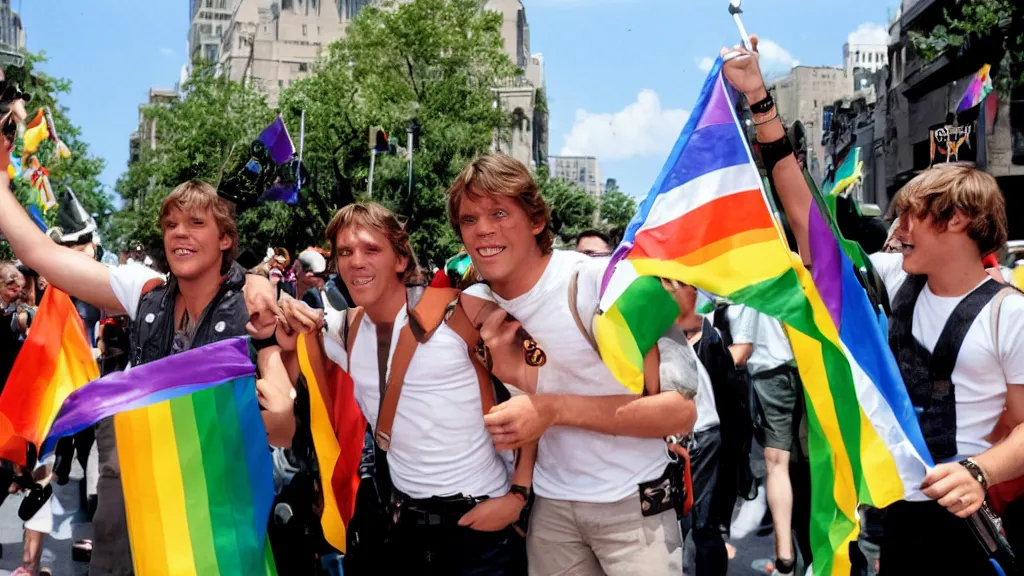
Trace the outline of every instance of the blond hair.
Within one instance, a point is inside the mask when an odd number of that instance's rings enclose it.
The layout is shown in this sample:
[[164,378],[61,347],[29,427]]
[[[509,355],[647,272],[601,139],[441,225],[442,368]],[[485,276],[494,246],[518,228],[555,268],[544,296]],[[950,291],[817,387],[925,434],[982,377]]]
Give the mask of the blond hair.
[[946,226],[957,210],[971,220],[966,230],[969,237],[974,240],[983,256],[999,250],[1007,241],[1007,221],[1004,197],[995,178],[969,163],[948,163],[931,168],[918,175],[901,189],[894,201],[896,214],[900,217],[907,213],[918,218],[932,217],[935,225],[941,228]]
[[196,211],[203,212],[207,210],[211,212],[222,237],[229,237],[232,241],[232,246],[222,252],[223,259],[220,273],[226,273],[233,261],[238,248],[239,240],[233,205],[219,197],[213,186],[205,182],[193,179],[185,182],[176,187],[162,202],[159,220],[161,231],[165,226],[165,221],[172,209],[177,209],[186,214]]
[[456,234],[462,239],[459,212],[462,200],[466,197],[480,198],[486,195],[510,197],[525,211],[531,222],[543,221],[544,229],[534,237],[543,254],[550,253],[553,246],[554,236],[550,226],[551,220],[551,209],[542,195],[532,175],[523,163],[503,153],[494,153],[480,156],[467,165],[457,177],[447,192],[447,207],[449,222]]
[[17,284],[20,280],[24,282],[24,277],[15,264],[8,262],[0,263],[0,292],[12,284]]
[[352,226],[361,226],[378,231],[387,238],[394,252],[399,256],[408,259],[405,269],[399,276],[404,282],[414,277],[418,267],[405,227],[399,221],[397,216],[387,208],[380,204],[373,202],[361,202],[347,205],[338,211],[327,226],[326,235],[331,247],[331,260],[337,260],[337,237],[340,232]]

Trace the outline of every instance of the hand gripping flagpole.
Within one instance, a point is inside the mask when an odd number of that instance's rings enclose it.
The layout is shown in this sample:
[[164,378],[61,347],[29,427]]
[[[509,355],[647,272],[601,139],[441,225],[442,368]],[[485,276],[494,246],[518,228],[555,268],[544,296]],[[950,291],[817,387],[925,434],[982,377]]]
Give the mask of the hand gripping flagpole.
[[742,0],[730,0],[729,8],[729,12],[733,17],[738,28],[744,44],[747,50],[753,51],[752,43],[739,15],[743,13],[741,8]]

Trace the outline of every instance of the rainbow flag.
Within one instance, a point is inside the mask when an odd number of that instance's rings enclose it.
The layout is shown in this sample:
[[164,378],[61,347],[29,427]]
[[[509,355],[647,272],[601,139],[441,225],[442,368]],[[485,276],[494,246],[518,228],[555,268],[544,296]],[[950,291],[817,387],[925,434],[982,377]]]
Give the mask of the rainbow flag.
[[979,105],[993,90],[993,85],[990,75],[991,69],[991,65],[985,64],[978,72],[975,77],[969,85],[957,107],[957,113],[963,112]]
[[297,353],[301,371],[310,394],[310,424],[323,490],[323,503],[321,522],[326,541],[339,551],[345,552],[347,544],[346,527],[353,516],[356,496],[360,482],[359,467],[367,423],[355,401],[352,377],[332,362],[325,362],[326,357],[315,338],[303,334],[298,338]]
[[661,286],[658,276],[681,281],[779,319],[785,325],[805,387],[812,481],[811,535],[815,574],[847,575],[851,571],[847,544],[858,536],[857,504],[882,507],[901,499],[924,499],[918,488],[931,461],[907,394],[874,312],[848,256],[841,250],[826,216],[816,204],[811,207],[811,240],[815,269],[813,277],[789,249],[771,211],[743,129],[735,113],[733,94],[722,78],[720,59],[711,71],[692,114],[662,172],[631,223],[606,272],[599,314],[593,326],[603,359],[619,381],[636,393],[643,387],[642,359],[678,314],[678,307]]
[[256,396],[253,366],[246,338],[232,338],[104,377],[83,387],[69,396],[58,414],[43,451],[50,452],[59,437],[67,436],[113,415],[135,573],[160,576],[277,574],[266,534],[274,493],[271,458]]
[[51,286],[45,293],[26,339],[7,379],[7,383],[0,395],[0,458],[25,466],[33,466],[35,462],[27,462],[27,451],[30,444],[38,451],[64,401],[72,392],[98,377],[99,373],[82,321],[73,303],[67,294]]

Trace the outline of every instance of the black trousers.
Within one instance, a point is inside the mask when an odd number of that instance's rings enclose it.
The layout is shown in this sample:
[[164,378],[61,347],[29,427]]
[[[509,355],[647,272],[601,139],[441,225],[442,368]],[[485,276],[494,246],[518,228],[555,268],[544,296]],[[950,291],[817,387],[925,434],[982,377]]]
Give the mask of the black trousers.
[[958,518],[934,501],[922,502],[900,501],[885,509],[884,532],[880,554],[880,576],[898,576],[914,574],[951,574],[977,576],[987,576],[995,574],[984,551],[965,520]]
[[380,573],[395,574],[414,574],[418,576],[526,576],[525,554],[525,540],[511,528],[496,532],[482,532],[455,525],[439,525],[429,526],[400,521],[393,525],[387,548],[390,570]]
[[690,451],[691,474],[694,496],[694,503],[690,515],[681,520],[681,530],[684,538],[692,532],[695,554],[695,576],[726,576],[728,569],[728,558],[725,541],[736,499],[735,482],[719,474],[722,441],[719,427],[715,427],[693,434],[694,446]]

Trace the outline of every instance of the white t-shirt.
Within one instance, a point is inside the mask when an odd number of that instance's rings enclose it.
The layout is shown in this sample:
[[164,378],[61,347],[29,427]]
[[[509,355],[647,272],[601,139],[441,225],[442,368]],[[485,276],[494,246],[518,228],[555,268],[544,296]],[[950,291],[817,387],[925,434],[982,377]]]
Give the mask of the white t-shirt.
[[131,320],[135,320],[140,303],[143,289],[148,282],[154,279],[163,279],[163,276],[151,269],[141,264],[134,263],[110,268],[109,267],[110,285],[117,299]]
[[735,305],[729,308],[730,327],[734,344],[753,344],[753,350],[747,362],[748,372],[753,375],[793,362],[794,357],[790,343],[780,322],[776,319],[745,306]]
[[[392,429],[392,440],[387,454],[392,481],[398,490],[416,499],[454,495],[499,497],[509,492],[508,470],[502,456],[496,451],[484,424],[478,380],[464,341],[443,323],[426,343],[419,346],[410,363],[403,385]],[[355,398],[368,422],[376,429],[380,398],[376,327],[368,315],[364,315],[355,340],[350,371],[354,384]],[[343,313],[329,309],[325,311],[328,331],[324,346],[328,357],[341,367],[348,367],[342,336]],[[388,371],[402,329],[408,322],[407,308],[403,307],[393,325]]]
[[[991,303],[985,306],[974,320],[965,337],[952,374],[952,380],[955,386],[958,458],[976,455],[988,449],[992,444],[985,438],[990,435],[1004,408],[1008,384],[1024,384],[1024,297],[1012,295],[1004,300],[1001,306],[999,320],[999,350],[995,352],[991,335]],[[912,336],[929,351],[933,351],[948,318],[965,295],[957,297],[937,297],[926,284],[918,298],[913,312]],[[877,253],[871,256],[871,260],[885,286],[892,301],[908,275],[902,268],[903,254]]]
[[[569,309],[568,300],[571,276],[578,263],[583,262],[578,284],[578,309],[585,325],[590,327],[599,302],[601,278],[609,260],[591,258],[583,254],[555,250],[538,284],[527,293],[512,300],[501,299],[484,285],[474,285],[467,293],[482,293],[515,317],[546,352],[548,362],[538,370],[538,393],[596,396],[629,394],[628,390],[614,378],[578,328]],[[540,496],[551,499],[601,503],[615,502],[637,494],[639,483],[655,479],[662,475],[669,461],[665,443],[662,439],[640,438],[609,435],[579,428],[556,426],[547,430],[540,440],[534,474],[534,490]]]

